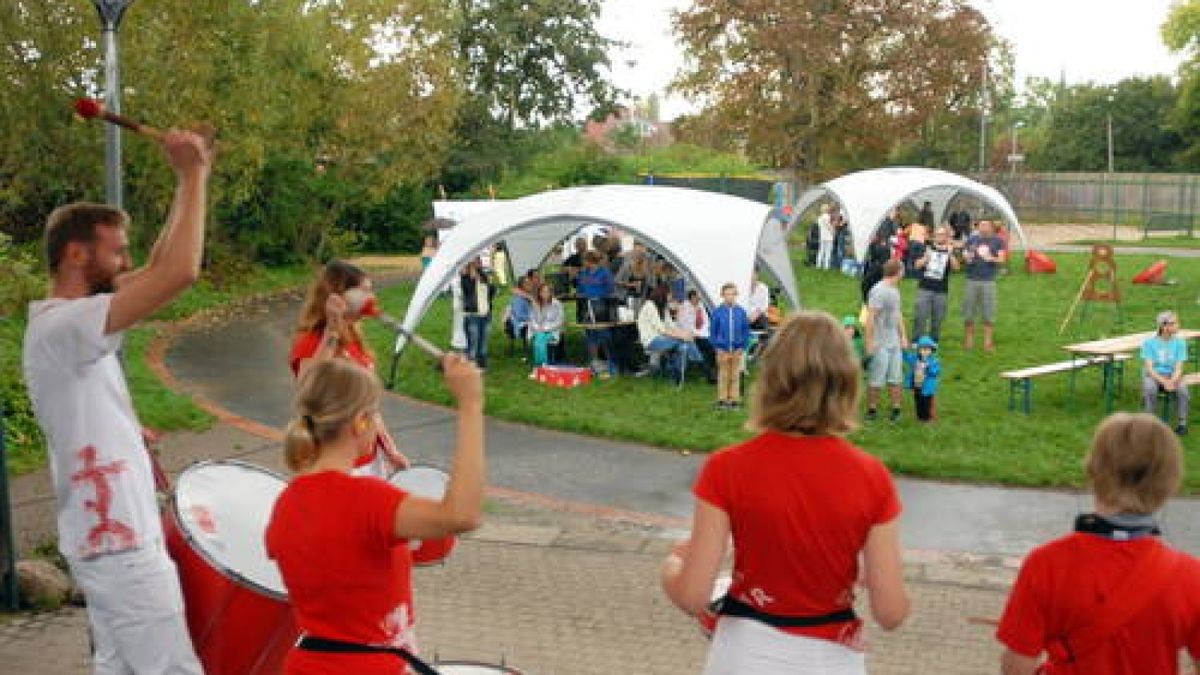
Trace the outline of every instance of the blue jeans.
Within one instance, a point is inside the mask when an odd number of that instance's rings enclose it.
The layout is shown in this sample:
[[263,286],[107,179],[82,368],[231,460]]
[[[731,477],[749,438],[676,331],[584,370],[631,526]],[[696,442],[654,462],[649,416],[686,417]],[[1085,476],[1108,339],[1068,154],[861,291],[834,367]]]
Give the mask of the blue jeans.
[[703,357],[694,342],[684,340],[664,335],[659,335],[654,338],[646,345],[645,350],[648,354],[677,352],[678,356],[678,363],[680,371],[680,377],[682,380],[682,372],[686,370],[688,361],[703,362]]
[[557,342],[556,334],[551,332],[535,332],[532,336],[532,341],[533,363],[534,367],[545,365],[549,362],[548,354],[549,346]]
[[599,351],[603,349],[607,363],[609,373],[616,373],[617,368],[614,356],[614,349],[611,329],[607,328],[599,329],[585,329],[585,337],[589,359],[592,365],[593,369],[597,369],[599,362]]
[[466,335],[467,343],[466,356],[482,369],[487,368],[488,331],[490,322],[490,318],[486,316],[475,316],[469,315],[464,318],[464,331]]

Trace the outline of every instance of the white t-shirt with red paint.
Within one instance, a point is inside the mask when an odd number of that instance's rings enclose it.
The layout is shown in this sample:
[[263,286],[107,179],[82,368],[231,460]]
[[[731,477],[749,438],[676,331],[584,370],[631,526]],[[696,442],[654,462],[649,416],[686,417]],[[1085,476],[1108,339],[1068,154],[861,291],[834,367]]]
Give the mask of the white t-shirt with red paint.
[[70,559],[85,559],[142,547],[162,539],[162,528],[157,508],[152,470],[117,354],[123,334],[104,334],[112,294],[102,294],[76,299],[53,298],[31,303],[23,350],[24,375],[33,408],[46,437],[56,497],[60,552]]

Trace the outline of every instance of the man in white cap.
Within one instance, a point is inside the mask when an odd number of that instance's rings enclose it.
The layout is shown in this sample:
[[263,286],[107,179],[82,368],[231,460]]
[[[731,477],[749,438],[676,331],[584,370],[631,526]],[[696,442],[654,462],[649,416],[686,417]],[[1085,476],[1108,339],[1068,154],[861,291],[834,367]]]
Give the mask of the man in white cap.
[[1190,398],[1188,388],[1182,381],[1184,364],[1188,358],[1186,341],[1178,337],[1178,320],[1175,312],[1163,311],[1157,315],[1157,334],[1143,342],[1141,354],[1144,364],[1143,384],[1144,410],[1154,414],[1159,391],[1175,392],[1178,407],[1177,434],[1182,435],[1187,433],[1189,402]]

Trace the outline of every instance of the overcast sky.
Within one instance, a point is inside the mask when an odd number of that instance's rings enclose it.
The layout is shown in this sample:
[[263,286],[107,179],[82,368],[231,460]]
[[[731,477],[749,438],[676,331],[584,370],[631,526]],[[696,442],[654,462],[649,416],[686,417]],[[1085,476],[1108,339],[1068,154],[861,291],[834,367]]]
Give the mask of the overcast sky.
[[[1064,74],[1069,83],[1088,82],[1111,83],[1133,75],[1174,74],[1181,59],[1164,48],[1158,31],[1172,4],[1172,0],[968,0],[987,15],[999,34],[1014,46],[1018,85],[1029,75],[1056,78]],[[691,0],[605,0],[599,27],[602,34],[631,44],[612,55],[614,83],[640,96],[664,90],[682,64],[680,49],[673,41],[670,25],[670,10],[689,7]],[[676,97],[665,99],[661,110],[667,119],[691,110],[687,102]]]

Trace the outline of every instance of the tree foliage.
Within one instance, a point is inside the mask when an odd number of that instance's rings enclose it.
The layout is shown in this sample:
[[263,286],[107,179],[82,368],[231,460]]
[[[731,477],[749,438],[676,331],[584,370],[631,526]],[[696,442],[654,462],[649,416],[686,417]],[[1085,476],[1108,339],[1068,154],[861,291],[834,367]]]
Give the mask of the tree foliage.
[[1179,72],[1178,98],[1169,119],[1173,129],[1179,133],[1187,146],[1177,157],[1179,167],[1193,171],[1200,170],[1200,0],[1185,0],[1175,4],[1162,27],[1162,36],[1166,45],[1172,50],[1183,53],[1186,57]]
[[[219,157],[213,182],[214,212],[230,213],[261,196],[263,185],[285,164],[295,179],[296,161],[307,165],[310,176],[323,166],[328,178],[351,183],[373,199],[381,199],[400,183],[422,183],[437,173],[446,152],[461,90],[456,70],[455,13],[437,0],[193,0],[186,2],[134,2],[126,13],[120,34],[124,112],[159,126],[182,126],[199,119],[213,123],[219,131]],[[96,38],[100,28],[93,8],[84,0],[12,0],[0,6],[0,36],[7,52],[0,62],[8,96],[0,103],[7,122],[1,130],[0,184],[6,198],[0,212],[5,230],[29,239],[51,206],[70,199],[101,198],[103,135],[99,126],[72,122],[67,112],[74,97],[101,94],[102,55]],[[172,180],[153,144],[128,136],[125,142],[126,201],[135,223],[135,241],[146,242],[161,222]],[[334,201],[324,210],[307,215],[307,235],[291,239],[291,259],[313,253],[302,247],[321,240],[345,203]],[[217,223],[214,240],[230,243],[241,235]],[[270,213],[276,203],[261,205],[276,222],[291,216]]]
[[709,104],[715,123],[725,132],[743,140],[749,156],[768,165],[797,167],[813,173],[877,163],[886,158],[895,140],[914,136],[925,123],[939,113],[979,107],[984,64],[1006,50],[982,14],[959,0],[697,0],[692,7],[675,15],[675,29],[687,52],[687,62],[674,87]]
[[468,88],[484,100],[486,109],[511,131],[519,124],[530,126],[571,120],[582,109],[611,106],[616,92],[603,74],[609,65],[607,50],[616,43],[599,34],[595,26],[601,7],[601,0],[457,0],[461,21],[458,37],[459,56],[465,68]]
[[1184,148],[1183,138],[1171,129],[1169,120],[1177,98],[1175,87],[1166,76],[1126,78],[1111,86],[1088,84],[1068,86],[1043,80],[1032,80],[1027,88],[1026,103],[1020,113],[1028,128],[1021,131],[1021,147],[1026,151],[1028,168],[1036,170],[1061,171],[1105,171],[1108,164],[1108,124],[1111,116],[1114,163],[1115,170],[1132,172],[1167,171],[1176,167],[1176,157]]

